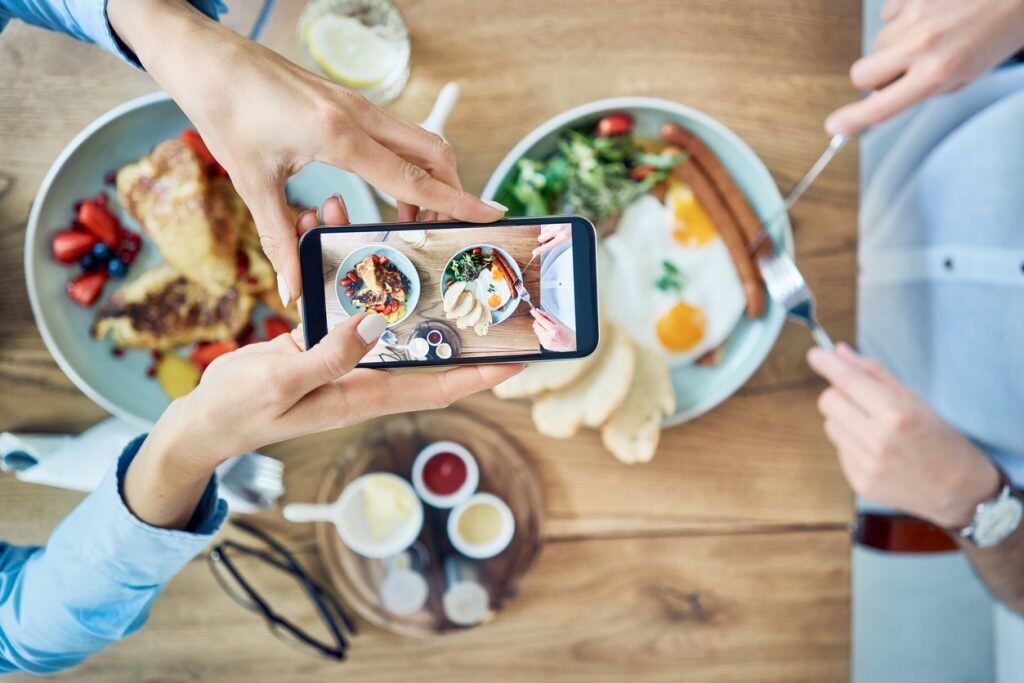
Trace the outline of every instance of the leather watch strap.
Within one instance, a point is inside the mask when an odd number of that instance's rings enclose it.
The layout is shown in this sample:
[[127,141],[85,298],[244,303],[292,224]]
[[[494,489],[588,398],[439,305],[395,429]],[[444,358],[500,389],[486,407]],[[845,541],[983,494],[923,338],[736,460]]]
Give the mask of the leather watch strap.
[[959,546],[953,535],[945,529],[926,521],[909,515],[897,514],[884,514],[861,512],[857,517],[853,530],[853,540],[862,545],[886,552],[903,553],[924,553],[947,552],[958,550]]

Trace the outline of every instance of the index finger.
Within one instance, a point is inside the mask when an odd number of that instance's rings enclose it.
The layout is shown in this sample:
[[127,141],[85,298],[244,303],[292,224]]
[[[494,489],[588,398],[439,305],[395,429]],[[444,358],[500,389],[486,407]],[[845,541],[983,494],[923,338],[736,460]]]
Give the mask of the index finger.
[[814,371],[825,379],[866,414],[870,416],[889,410],[893,405],[894,391],[871,373],[858,365],[847,360],[835,352],[827,351],[819,347],[814,347],[808,353],[808,361]]
[[485,201],[466,192],[439,181],[423,168],[399,156],[368,136],[360,135],[348,141],[348,154],[341,156],[333,152],[323,157],[327,162],[354,172],[372,185],[377,186],[400,202],[427,209],[464,221],[481,223],[490,222],[500,219],[508,209],[495,202]]
[[826,130],[831,134],[855,134],[871,126],[882,122],[900,113],[937,92],[939,88],[917,68],[912,67],[906,74],[884,88],[875,91],[862,100],[842,107],[831,114],[826,121]]

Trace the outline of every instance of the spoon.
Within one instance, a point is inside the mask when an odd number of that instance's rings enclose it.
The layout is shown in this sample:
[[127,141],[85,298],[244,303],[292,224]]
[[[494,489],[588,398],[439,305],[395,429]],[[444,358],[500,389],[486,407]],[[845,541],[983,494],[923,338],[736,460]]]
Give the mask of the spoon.
[[[452,81],[445,84],[439,93],[431,111],[428,115],[419,125],[426,130],[444,137],[443,130],[446,122],[459,97],[460,88],[457,82]],[[374,191],[382,201],[393,208],[397,205],[395,199],[375,186]]]

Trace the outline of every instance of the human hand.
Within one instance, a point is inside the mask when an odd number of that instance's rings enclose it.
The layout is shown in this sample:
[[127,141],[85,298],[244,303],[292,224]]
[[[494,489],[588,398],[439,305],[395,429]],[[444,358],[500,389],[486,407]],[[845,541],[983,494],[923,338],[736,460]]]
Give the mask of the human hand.
[[826,121],[826,130],[831,134],[853,134],[888,119],[933,95],[955,91],[971,82],[1024,47],[1024,0],[886,0],[880,13],[887,26],[876,37],[875,52],[856,61],[850,71],[852,83],[858,90],[875,91],[861,101],[849,104],[833,112]]
[[[226,459],[277,442],[307,434],[348,426],[386,414],[441,408],[460,398],[491,387],[519,372],[521,364],[465,366],[438,373],[403,374],[380,370],[354,368],[378,341],[388,322],[382,315],[374,313],[352,318],[333,328],[317,346],[305,352],[300,329],[266,342],[248,345],[216,359],[205,371],[196,390],[174,401],[156,424],[125,477],[125,501],[139,518],[157,526],[182,526],[187,523],[213,470]],[[321,212],[326,223],[345,224],[345,207],[337,197],[326,200]],[[300,215],[293,229],[298,235],[316,225],[316,211],[309,210]]]
[[841,466],[850,485],[860,495],[925,519],[946,528],[961,528],[972,522],[975,506],[998,493],[999,473],[985,455],[959,432],[943,420],[876,361],[863,358],[845,344],[840,344],[834,353],[815,347],[807,354],[811,367],[832,385],[820,395],[818,406],[825,419],[825,433],[837,449]]
[[568,327],[552,315],[535,307],[530,312],[534,318],[533,329],[542,347],[550,351],[574,351],[576,347],[576,336],[573,330]]
[[462,190],[452,149],[440,136],[383,112],[357,93],[311,73],[269,49],[207,19],[184,2],[170,3],[163,0],[111,0],[107,9],[114,29],[134,50],[149,72],[172,96],[199,131],[212,154],[228,172],[235,187],[253,214],[264,249],[279,276],[279,288],[284,304],[299,297],[301,286],[295,226],[285,198],[286,179],[314,160],[355,173],[399,200],[399,221],[414,221],[421,206],[428,221],[440,216],[473,222],[488,222],[500,218],[507,209],[494,202],[485,202]]
[[572,228],[571,224],[554,224],[542,226],[540,235],[537,238],[540,245],[532,250],[533,256],[538,256],[551,251],[557,246],[571,240],[571,234]]

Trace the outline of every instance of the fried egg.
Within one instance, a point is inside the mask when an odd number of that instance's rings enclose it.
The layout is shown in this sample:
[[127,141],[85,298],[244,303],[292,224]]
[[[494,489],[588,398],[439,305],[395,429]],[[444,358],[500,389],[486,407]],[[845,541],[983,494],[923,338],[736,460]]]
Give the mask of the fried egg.
[[511,288],[498,266],[492,264],[491,268],[482,270],[473,283],[472,289],[477,299],[487,310],[492,311],[500,308],[508,302],[512,295]]
[[672,366],[689,364],[725,342],[746,310],[743,289],[727,248],[705,210],[698,203],[689,187],[673,178],[669,182],[664,205],[650,194],[638,198],[623,211],[615,232],[604,241],[602,271],[601,295],[608,317],[629,331],[635,342],[658,353]]

